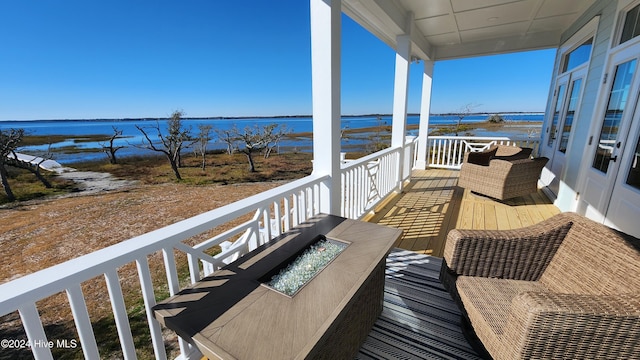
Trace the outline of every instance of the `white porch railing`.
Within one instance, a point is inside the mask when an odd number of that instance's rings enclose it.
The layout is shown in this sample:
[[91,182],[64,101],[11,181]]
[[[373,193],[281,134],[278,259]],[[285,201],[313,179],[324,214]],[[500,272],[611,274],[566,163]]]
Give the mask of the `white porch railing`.
[[[408,137],[404,149],[394,148],[389,148],[361,158],[356,160],[345,162],[341,168],[342,194],[341,216],[355,219],[360,219],[370,212],[379,203],[398,188],[399,181],[409,180],[415,159],[414,155],[418,138]],[[399,179],[399,162],[401,151],[404,151],[404,164],[401,179]]]
[[[104,276],[124,358],[136,359],[136,352],[118,269],[127,264],[135,263],[141,287],[152,344],[156,359],[167,359],[160,323],[155,320],[152,309],[156,300],[148,258],[155,253],[162,253],[169,292],[172,296],[180,289],[175,251],[187,254],[191,283],[196,282],[204,275],[223,265],[224,260],[242,255],[319,212],[321,199],[320,190],[327,177],[310,176],[279,187],[134,238],[0,285],[0,317],[18,311],[29,342],[32,351],[36,359],[53,359],[51,349],[57,344],[48,339],[35,303],[60,292],[66,292],[75,323],[81,349],[86,359],[100,359],[98,348],[82,288],[83,283]],[[249,220],[194,246],[188,246],[184,241],[230,222],[249,216]],[[233,245],[224,252],[213,257],[203,252],[228,240],[234,240]],[[199,353],[184,341],[179,341],[182,359],[198,357]],[[199,262],[205,264],[201,272]]]
[[497,137],[453,136],[428,136],[427,162],[429,167],[439,168],[458,169],[461,167],[465,152],[474,151],[482,151],[495,144],[502,145],[507,145],[533,148],[533,153],[537,153],[540,141],[540,138],[519,138]]
[[[329,179],[312,175],[268,191],[199,215],[103,249],[0,285],[0,317],[18,311],[29,343],[36,359],[52,359],[52,347],[44,328],[36,303],[61,292],[66,292],[78,335],[79,344],[86,359],[101,358],[82,288],[83,284],[95,278],[104,277],[124,359],[136,359],[136,350],[118,269],[134,262],[140,283],[155,359],[167,359],[160,323],[155,320],[152,309],[157,300],[148,258],[155,253],[162,253],[169,294],[173,295],[180,290],[177,261],[173,251],[186,254],[191,284],[218,268],[317,214],[320,208],[322,183]],[[411,137],[404,149],[388,149],[342,165],[341,174],[343,189],[342,216],[359,219],[398,187],[399,179],[408,180],[417,142]],[[185,243],[194,237],[207,234],[222,226],[231,228],[191,247]],[[179,340],[181,359],[199,358],[199,352],[184,341]],[[205,251],[221,244],[225,251],[215,256],[208,255]],[[404,172],[398,176],[400,152],[404,152]]]

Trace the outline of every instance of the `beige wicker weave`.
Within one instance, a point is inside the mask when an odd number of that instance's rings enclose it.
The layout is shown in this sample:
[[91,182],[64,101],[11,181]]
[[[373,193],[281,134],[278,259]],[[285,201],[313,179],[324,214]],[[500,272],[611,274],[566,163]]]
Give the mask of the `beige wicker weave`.
[[623,359],[640,358],[640,240],[624,234],[572,213],[561,213],[536,225],[516,230],[491,231],[473,230],[452,230],[448,235],[440,278],[443,283],[461,307],[465,320],[493,359]]
[[531,149],[511,146],[495,146],[485,151],[478,153],[466,153],[460,171],[458,185],[459,186],[490,197],[502,200],[530,194],[537,191],[537,182],[540,176],[542,169],[549,160],[545,157],[530,159]]

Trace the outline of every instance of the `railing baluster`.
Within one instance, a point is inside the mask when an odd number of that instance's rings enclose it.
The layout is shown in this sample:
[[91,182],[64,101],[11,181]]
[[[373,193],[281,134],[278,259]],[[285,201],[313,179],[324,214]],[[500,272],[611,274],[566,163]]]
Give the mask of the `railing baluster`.
[[314,184],[313,186],[315,194],[315,199],[314,216],[319,214],[320,213],[321,203],[321,198],[320,194],[321,188],[319,184]]
[[349,217],[352,218],[357,214],[357,210],[358,204],[357,194],[359,187],[357,186],[358,182],[358,168],[356,167],[350,171],[350,208]]
[[294,193],[292,194],[293,202],[293,215],[292,213],[293,221],[293,225],[294,227],[299,225],[300,223],[300,218],[299,211],[300,213],[299,200],[299,195],[298,193]]
[[246,241],[246,246],[247,252],[250,251],[254,250],[259,245],[260,237],[259,225],[257,215],[254,218],[253,225],[249,231],[251,231],[246,233],[247,240]]
[[306,200],[305,191],[300,189],[299,194],[300,194],[299,199],[299,204],[300,212],[299,210],[300,219],[300,223],[301,223],[307,220],[306,213]]
[[190,280],[192,284],[194,284],[200,280],[200,274],[198,262],[198,259],[196,258],[191,254],[187,254],[187,257],[190,274]]
[[136,263],[138,271],[146,313],[156,359],[162,360],[166,360],[166,352],[164,348],[164,342],[162,336],[161,326],[154,316],[152,308],[156,305],[154,290],[147,258],[143,257],[136,260]]
[[288,231],[291,227],[291,210],[292,212],[291,205],[291,197],[292,196],[288,195],[283,199],[284,203],[284,231]]
[[365,206],[364,201],[365,203],[365,198],[364,194],[366,190],[367,180],[367,176],[365,173],[365,165],[363,164],[357,168],[357,172],[358,184],[362,184],[356,191],[357,206],[356,213],[361,214],[364,210]]
[[359,167],[357,167],[351,170],[351,200],[350,213],[349,215],[352,219],[358,212],[358,205],[359,207],[358,198],[358,191],[360,190],[359,183],[358,173]]
[[313,205],[313,193],[311,188],[308,187],[304,190],[306,194],[306,203],[305,210],[306,208],[307,219],[311,218],[313,215],[312,209]]
[[275,226],[276,226],[275,231],[275,236],[278,236],[283,233],[282,228],[282,222],[281,205],[280,201],[274,201],[273,206],[274,210]]
[[134,344],[125,303],[117,271],[113,269],[104,274],[112,308],[120,342],[123,353],[124,359],[128,360],[132,360],[137,358]]
[[[167,282],[170,296],[174,296],[180,289],[179,280],[176,265],[174,253],[172,248],[163,248],[162,251],[164,262],[167,278]],[[191,352],[192,350],[189,343],[185,341],[182,337],[178,337],[178,341],[181,353],[183,355]]]
[[167,278],[169,292],[171,296],[175,295],[179,290],[179,281],[175,261],[175,257],[172,248],[163,248],[162,251]]
[[352,207],[351,201],[352,191],[351,174],[352,170],[347,170],[345,173],[345,185],[344,185],[346,193],[345,198],[345,207],[344,216],[350,218],[352,215],[351,211]]
[[272,238],[271,229],[271,217],[269,209],[269,206],[266,206],[262,211],[262,215],[264,238],[261,242],[260,245],[270,242],[271,238]]
[[83,353],[86,359],[96,359],[100,358],[95,337],[82,291],[80,284],[76,284],[66,290],[73,316],[75,322]]
[[48,341],[36,307],[34,303],[29,303],[19,308],[19,313],[30,345],[34,356],[36,360],[46,360],[53,359],[50,347],[48,345]]

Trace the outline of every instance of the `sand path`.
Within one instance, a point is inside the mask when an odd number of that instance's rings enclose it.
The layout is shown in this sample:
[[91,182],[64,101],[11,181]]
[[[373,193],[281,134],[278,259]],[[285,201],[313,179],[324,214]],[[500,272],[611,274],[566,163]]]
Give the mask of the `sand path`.
[[17,159],[35,164],[39,164],[40,168],[49,171],[57,173],[61,177],[73,181],[77,184],[78,191],[64,196],[69,196],[86,195],[100,193],[106,191],[111,191],[118,190],[135,185],[137,182],[129,180],[124,180],[118,179],[107,173],[88,171],[79,171],[73,168],[63,166],[54,160],[46,159],[26,154],[17,153]]

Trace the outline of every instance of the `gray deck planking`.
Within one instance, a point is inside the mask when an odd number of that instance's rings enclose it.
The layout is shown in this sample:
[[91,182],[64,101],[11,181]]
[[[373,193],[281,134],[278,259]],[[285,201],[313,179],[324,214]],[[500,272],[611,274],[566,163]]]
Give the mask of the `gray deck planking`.
[[438,277],[442,259],[396,248],[390,254],[387,259],[384,304],[383,311],[359,352],[356,359],[481,359],[464,338],[460,325],[460,312],[456,305],[441,284]]

